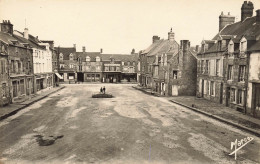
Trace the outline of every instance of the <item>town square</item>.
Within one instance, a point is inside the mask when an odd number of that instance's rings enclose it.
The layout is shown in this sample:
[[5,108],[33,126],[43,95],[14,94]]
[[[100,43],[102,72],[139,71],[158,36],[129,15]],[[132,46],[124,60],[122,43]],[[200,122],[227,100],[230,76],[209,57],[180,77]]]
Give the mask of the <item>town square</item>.
[[256,0],[249,1],[225,0],[164,1],[126,0],[80,0],[76,1],[66,0],[55,1],[47,0],[30,1],[0,0],[0,164],[30,164],[61,163],[69,164],[94,163],[125,164],[204,163],[260,163],[260,2]]

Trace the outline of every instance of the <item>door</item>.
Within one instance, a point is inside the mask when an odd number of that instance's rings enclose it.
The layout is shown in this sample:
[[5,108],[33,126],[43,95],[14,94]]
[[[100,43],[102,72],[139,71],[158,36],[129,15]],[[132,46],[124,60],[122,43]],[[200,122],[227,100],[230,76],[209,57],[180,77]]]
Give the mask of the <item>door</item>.
[[255,91],[253,100],[254,102],[253,115],[256,116],[260,114],[260,84],[255,84]]
[[204,97],[204,80],[202,78],[201,89],[201,95],[202,93],[201,97]]
[[223,102],[223,83],[221,83],[220,88],[220,104],[224,103]]
[[229,106],[230,102],[230,87],[227,87],[226,92],[226,106]]
[[176,85],[172,85],[172,96],[178,96],[178,86]]

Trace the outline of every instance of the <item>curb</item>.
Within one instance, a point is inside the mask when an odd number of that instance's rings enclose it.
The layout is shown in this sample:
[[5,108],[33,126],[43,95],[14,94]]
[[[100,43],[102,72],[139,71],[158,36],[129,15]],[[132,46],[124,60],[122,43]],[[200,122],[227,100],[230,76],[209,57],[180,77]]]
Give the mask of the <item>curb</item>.
[[142,92],[148,95],[154,96],[157,97],[163,97],[155,94],[151,94],[150,92],[147,92],[142,89],[132,86],[132,88],[133,88]]
[[62,86],[62,87],[53,92],[50,93],[44,96],[29,103],[11,112],[0,117],[0,121],[1,121],[15,114],[19,111],[35,103],[36,102],[37,102],[47,97],[52,94],[57,92],[65,88],[65,86]]
[[250,133],[258,137],[260,137],[260,132],[259,132],[255,130],[244,126],[230,121],[226,119],[225,119],[213,114],[211,114],[207,112],[202,111],[196,108],[191,107],[186,105],[173,100],[168,100],[171,102],[182,106],[190,109],[196,112],[204,115],[217,120],[221,122],[223,122],[227,124],[235,127]]

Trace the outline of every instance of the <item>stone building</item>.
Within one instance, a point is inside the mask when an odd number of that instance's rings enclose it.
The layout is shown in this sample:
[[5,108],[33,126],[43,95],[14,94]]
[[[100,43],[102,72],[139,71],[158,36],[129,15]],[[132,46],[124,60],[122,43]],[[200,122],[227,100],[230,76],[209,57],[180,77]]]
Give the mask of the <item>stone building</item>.
[[76,51],[76,47],[56,47],[55,49],[57,50],[58,56],[58,62],[59,66],[58,73],[56,73],[56,76],[61,79],[58,81],[65,83],[75,83],[77,80],[77,68]]
[[149,88],[151,88],[152,92],[156,92],[162,95],[170,96],[187,95],[195,95],[196,89],[196,78],[197,62],[196,53],[190,50],[190,45],[189,41],[185,40],[181,41],[181,46],[175,41],[174,37],[174,33],[171,28],[171,30],[168,34],[168,40],[161,39],[157,36],[153,36],[153,43],[146,49],[141,52],[139,56],[140,68],[141,68],[140,75],[140,85]]
[[[33,62],[32,55],[32,50],[27,42],[20,42],[19,37],[14,35],[13,26],[9,21],[2,21],[1,26],[0,39],[4,46],[2,47],[5,55],[6,53],[8,56],[7,60],[1,60],[2,71],[5,75],[1,76],[6,80],[5,81],[1,81],[2,85],[2,94],[1,99],[5,97],[7,98],[10,97],[10,100],[5,100],[4,104],[8,101],[10,102],[19,101],[22,99],[24,99],[32,94],[34,90],[33,87],[33,77],[32,60]],[[6,78],[6,73],[8,77]]]
[[[257,83],[253,80],[255,76],[252,70],[256,70],[260,67],[254,64],[253,65],[255,68],[250,67],[250,60],[252,65],[252,59],[257,56],[257,46],[260,35],[259,10],[257,10],[256,16],[253,16],[253,3],[245,1],[241,8],[241,21],[234,23],[234,19],[224,26],[212,40],[203,40],[201,51],[198,55],[199,61],[198,63],[197,96],[206,98],[207,99],[236,109],[242,112],[254,115],[255,116],[259,116],[256,111],[256,104],[255,100],[258,99],[257,88],[253,94],[252,88],[257,87]],[[251,46],[256,48],[251,50]],[[221,15],[218,19],[222,19]],[[228,14],[230,19],[230,14]]]

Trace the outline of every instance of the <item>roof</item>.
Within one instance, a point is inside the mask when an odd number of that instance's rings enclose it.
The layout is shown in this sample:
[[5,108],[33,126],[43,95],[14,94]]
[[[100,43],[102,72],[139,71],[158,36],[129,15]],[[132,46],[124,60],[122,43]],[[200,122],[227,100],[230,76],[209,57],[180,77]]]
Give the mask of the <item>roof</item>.
[[142,54],[146,54],[153,50],[154,49],[159,45],[162,44],[160,43],[164,41],[163,40],[159,40],[153,43],[146,49],[142,51]]
[[248,50],[251,51],[260,51],[260,40],[259,40],[255,42]]
[[16,38],[10,34],[9,33],[5,33],[0,31],[0,40],[7,44],[11,45],[15,45],[14,44],[12,41],[17,41],[16,47],[17,46],[23,47],[23,43],[22,45],[20,41],[19,43],[19,39],[18,41],[17,38]]
[[91,60],[89,61],[95,61],[96,57],[100,57],[101,59],[101,61],[110,60],[110,58],[113,58],[118,61],[122,61],[125,62],[130,61],[134,61],[138,59],[138,54],[102,54],[99,52],[76,52],[76,56],[78,57],[85,58],[88,56],[89,56]]
[[253,17],[248,18],[241,22],[237,22],[233,24],[228,25],[217,34],[213,39],[214,40],[216,40],[218,35],[222,35],[220,36],[227,35],[232,35],[236,37],[237,38],[242,38],[244,36],[259,36],[260,34],[260,23],[256,23],[256,18],[255,16]]
[[[72,53],[73,54],[76,54],[76,50],[75,47],[58,47],[60,48],[56,47],[55,48],[57,51],[58,52],[63,54],[63,59],[65,60],[69,60],[69,55]],[[74,55],[74,59],[77,57]]]

